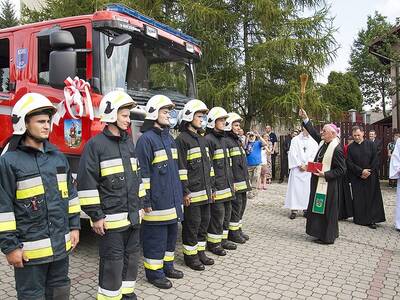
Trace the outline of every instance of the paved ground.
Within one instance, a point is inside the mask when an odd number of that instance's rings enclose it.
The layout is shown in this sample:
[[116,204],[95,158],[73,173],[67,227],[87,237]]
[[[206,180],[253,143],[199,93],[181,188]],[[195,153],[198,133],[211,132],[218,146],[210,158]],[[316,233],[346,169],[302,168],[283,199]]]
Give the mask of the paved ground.
[[[245,231],[250,235],[251,240],[223,258],[216,258],[216,264],[202,272],[192,271],[183,265],[180,243],[177,252],[176,267],[186,273],[184,279],[174,280],[174,287],[166,292],[154,288],[144,280],[142,266],[139,272],[136,291],[139,298],[150,299],[312,299],[400,299],[400,233],[393,229],[393,218],[395,203],[395,191],[383,187],[387,221],[376,230],[354,225],[351,221],[340,222],[340,237],[334,245],[327,246],[315,244],[305,233],[305,218],[299,217],[294,220],[288,220],[288,210],[282,209],[286,185],[272,184],[255,199],[250,201],[245,220]],[[97,287],[97,258],[96,241],[89,229],[82,233],[80,246],[73,254],[71,259],[72,299],[94,299]],[[15,299],[13,271],[6,263],[4,257],[0,257],[0,299]]]

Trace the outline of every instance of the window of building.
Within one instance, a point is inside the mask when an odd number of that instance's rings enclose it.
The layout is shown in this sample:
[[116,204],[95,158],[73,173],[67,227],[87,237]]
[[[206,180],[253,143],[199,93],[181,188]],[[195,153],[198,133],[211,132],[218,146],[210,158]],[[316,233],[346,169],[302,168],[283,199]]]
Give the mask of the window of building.
[[0,92],[9,92],[10,68],[10,46],[9,39],[0,39]]
[[[50,47],[49,36],[38,37],[38,76],[39,84],[49,85],[49,55],[52,50]],[[83,25],[79,27],[69,28],[63,28],[63,30],[70,31],[75,39],[75,44],[74,49],[82,49],[86,48],[86,29]],[[86,80],[86,52],[77,52],[77,76],[81,79]]]

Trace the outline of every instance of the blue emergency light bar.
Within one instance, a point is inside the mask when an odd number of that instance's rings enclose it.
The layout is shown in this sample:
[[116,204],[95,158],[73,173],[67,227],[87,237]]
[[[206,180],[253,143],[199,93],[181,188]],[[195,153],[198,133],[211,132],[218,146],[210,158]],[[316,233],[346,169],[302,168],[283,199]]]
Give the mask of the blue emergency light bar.
[[182,33],[182,32],[167,25],[157,21],[140,13],[139,12],[124,5],[120,4],[109,4],[105,6],[107,11],[112,11],[127,15],[133,17],[149,24],[159,29],[161,29],[169,33],[179,37],[190,43],[200,46],[200,41],[186,34]]

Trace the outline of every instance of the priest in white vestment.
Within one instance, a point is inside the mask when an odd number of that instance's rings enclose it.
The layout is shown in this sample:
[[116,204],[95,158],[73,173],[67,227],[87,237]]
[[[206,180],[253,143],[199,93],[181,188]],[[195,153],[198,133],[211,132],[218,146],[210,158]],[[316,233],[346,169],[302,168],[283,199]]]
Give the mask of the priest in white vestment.
[[306,210],[308,206],[310,190],[310,185],[311,173],[306,171],[308,162],[313,161],[318,149],[318,143],[309,135],[307,131],[303,128],[302,132],[292,139],[288,155],[288,160],[290,172],[289,176],[287,193],[285,200],[285,208],[291,209],[290,219],[295,219],[298,210]]
[[395,221],[395,226],[396,230],[400,231],[400,137],[396,142],[395,147],[391,155],[390,159],[389,178],[392,179],[396,179],[397,181],[397,195],[396,200]]

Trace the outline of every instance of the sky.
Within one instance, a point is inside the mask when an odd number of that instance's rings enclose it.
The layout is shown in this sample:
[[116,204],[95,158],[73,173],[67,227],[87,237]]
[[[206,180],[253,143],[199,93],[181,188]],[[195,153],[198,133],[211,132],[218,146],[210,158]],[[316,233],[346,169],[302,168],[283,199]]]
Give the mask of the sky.
[[330,72],[335,71],[345,72],[349,65],[348,63],[352,44],[358,33],[361,29],[366,28],[367,18],[368,15],[373,15],[376,10],[383,15],[388,17],[389,22],[394,23],[397,16],[400,17],[400,0],[326,0],[331,5],[330,14],[334,19],[333,24],[338,30],[335,35],[335,38],[340,48],[337,52],[337,56],[335,60],[332,64],[325,68],[324,72],[318,76],[318,81],[325,83]]
[[[358,33],[361,29],[366,27],[367,17],[369,15],[373,15],[376,10],[388,18],[391,23],[394,23],[396,17],[400,17],[400,0],[326,0],[329,5],[331,5],[330,14],[334,19],[333,26],[339,30],[335,33],[335,38],[340,48],[337,50],[337,56],[334,62],[330,65],[326,67],[322,73],[318,75],[318,81],[325,83],[330,72],[333,71],[345,72],[348,67],[348,62],[352,44]],[[20,0],[11,0],[15,5],[17,9],[19,8]]]

